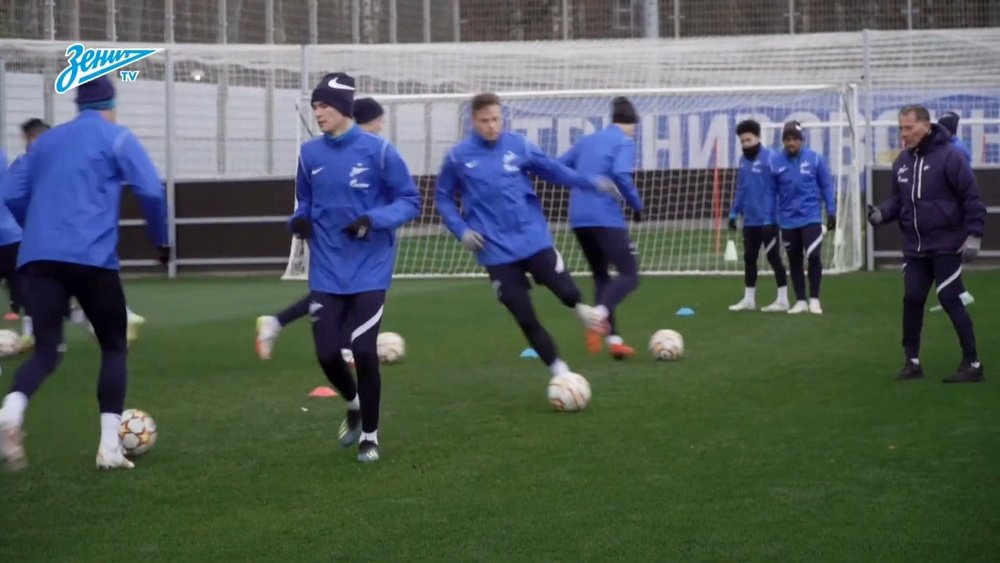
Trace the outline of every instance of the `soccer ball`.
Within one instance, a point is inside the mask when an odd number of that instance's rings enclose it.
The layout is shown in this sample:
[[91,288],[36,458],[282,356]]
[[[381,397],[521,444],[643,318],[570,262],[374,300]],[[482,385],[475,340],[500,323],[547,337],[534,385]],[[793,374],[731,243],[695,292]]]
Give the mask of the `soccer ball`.
[[384,332],[377,335],[377,352],[380,362],[387,364],[393,364],[402,360],[405,355],[405,342],[402,336],[397,333],[391,332]]
[[6,329],[0,331],[0,357],[8,357],[18,355],[21,351],[21,336],[14,331]]
[[582,410],[586,408],[591,398],[591,390],[589,382],[581,375],[574,373],[566,373],[551,377],[548,386],[548,398],[551,405],[558,411],[571,412]]
[[684,352],[684,343],[682,335],[674,330],[666,329],[662,329],[655,332],[652,336],[649,343],[649,350],[653,357],[658,360],[675,360],[681,358]]
[[123,412],[119,433],[127,457],[137,457],[149,451],[157,441],[157,427],[153,418],[145,412],[137,409],[128,409]]

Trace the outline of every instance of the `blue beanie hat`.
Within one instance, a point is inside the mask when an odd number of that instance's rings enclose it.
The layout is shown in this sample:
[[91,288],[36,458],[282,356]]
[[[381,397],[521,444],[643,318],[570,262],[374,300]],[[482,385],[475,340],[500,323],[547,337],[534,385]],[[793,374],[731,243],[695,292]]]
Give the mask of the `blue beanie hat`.
[[366,124],[376,119],[384,114],[384,109],[375,99],[368,97],[355,100],[354,103],[353,115],[355,120],[358,124]]
[[83,84],[77,88],[76,103],[80,111],[87,109],[105,110],[114,108],[115,90],[113,84],[106,76],[102,76]]
[[319,101],[331,106],[344,116],[353,117],[353,101],[355,90],[355,79],[342,71],[325,75],[313,92],[311,98],[311,103]]

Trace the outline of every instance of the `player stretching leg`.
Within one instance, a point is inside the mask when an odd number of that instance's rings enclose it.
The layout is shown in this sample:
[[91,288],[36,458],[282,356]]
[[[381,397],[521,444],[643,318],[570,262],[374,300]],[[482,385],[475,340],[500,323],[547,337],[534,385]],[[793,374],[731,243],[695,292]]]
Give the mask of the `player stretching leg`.
[[34,354],[17,370],[11,390],[0,408],[0,452],[14,471],[26,466],[21,427],[29,400],[60,362],[57,348],[62,339],[63,319],[71,297],[75,297],[91,320],[102,351],[98,393],[101,434],[95,465],[101,469],[133,468],[120,443],[119,431],[127,384],[126,304],[119,275],[119,262],[116,253],[121,187],[128,184],[141,201],[151,239],[159,246],[160,262],[167,263],[170,253],[167,241],[165,189],[148,155],[130,130],[115,123],[114,89],[110,80],[103,76],[79,87],[76,100],[80,113],[74,120],[54,128],[36,140],[23,167],[0,190],[11,209],[27,210],[18,263],[26,279],[26,305],[33,316],[36,340]]
[[[503,130],[501,101],[494,93],[476,95],[471,102],[473,132],[463,141],[454,146],[445,157],[437,181],[434,203],[446,226],[467,250],[475,253],[478,263],[486,268],[498,298],[514,317],[528,341],[555,377],[569,372],[568,365],[559,358],[554,341],[538,320],[530,299],[528,273],[536,282],[549,288],[565,306],[573,308],[589,330],[608,331],[596,309],[583,303],[581,294],[556,250],[529,172],[557,184],[612,191],[617,189],[606,178],[590,180],[550,158],[521,135]],[[456,202],[456,196],[461,202],[461,212]]]
[[[595,288],[595,304],[601,314],[608,316],[609,334],[604,338],[614,359],[623,359],[634,354],[634,349],[626,344],[617,329],[614,313],[616,307],[637,287],[639,282],[634,243],[630,239],[620,203],[613,195],[588,189],[573,188],[571,192],[569,207],[569,222],[592,272]],[[643,205],[632,177],[634,171],[635,147],[633,138],[638,118],[633,105],[627,98],[621,97],[612,101],[612,126],[581,138],[559,161],[583,174],[604,176],[613,179],[621,194],[633,211],[633,221],[640,222]],[[589,331],[587,347],[593,354],[601,350],[601,336]],[[609,271],[611,264],[618,271],[617,277],[611,278]]]
[[[257,336],[254,344],[258,355],[263,361],[271,358],[274,346],[282,328],[299,319],[309,314],[310,295],[307,295],[275,315],[258,316],[256,323]],[[353,110],[354,120],[363,131],[376,135],[380,135],[384,122],[384,109],[377,101],[371,98],[354,99]],[[344,342],[341,352],[346,362],[353,368],[354,364],[353,354],[350,348],[350,342]]]
[[[317,359],[329,381],[348,403],[347,415],[338,432],[341,445],[348,448],[360,439],[358,461],[367,462],[379,461],[378,430],[381,383],[377,341],[386,292],[390,288],[396,249],[394,230],[418,216],[422,201],[405,163],[390,142],[361,130],[351,119],[355,79],[341,72],[325,75],[310,97],[314,114],[323,135],[301,145],[296,182],[297,208],[289,223],[294,234],[309,241],[309,309]],[[356,383],[340,350],[344,342],[350,342],[358,374]]]

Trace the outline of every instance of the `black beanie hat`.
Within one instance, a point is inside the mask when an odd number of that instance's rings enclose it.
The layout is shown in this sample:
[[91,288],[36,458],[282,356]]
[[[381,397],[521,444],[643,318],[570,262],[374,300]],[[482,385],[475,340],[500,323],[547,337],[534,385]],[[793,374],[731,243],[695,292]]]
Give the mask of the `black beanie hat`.
[[801,124],[797,121],[789,121],[784,125],[782,135],[782,140],[791,137],[800,139],[803,139],[802,128]]
[[344,116],[353,117],[353,101],[355,90],[355,79],[342,71],[325,75],[313,91],[311,98],[311,103],[319,101],[331,106]]
[[616,97],[612,103],[612,123],[635,124],[638,120],[637,114],[632,102],[625,97]]
[[369,123],[384,114],[384,109],[374,98],[366,97],[354,101],[353,114],[354,119],[359,125]]
[[752,119],[748,119],[742,121],[737,124],[736,131],[737,137],[745,133],[750,133],[760,138],[761,131],[761,127],[760,123]]
[[104,75],[93,80],[80,85],[77,90],[75,102],[80,110],[91,109],[106,110],[114,107],[115,91],[114,86],[110,79]]
[[955,112],[948,112],[939,117],[938,124],[939,124],[949,131],[952,136],[956,135],[960,118]]

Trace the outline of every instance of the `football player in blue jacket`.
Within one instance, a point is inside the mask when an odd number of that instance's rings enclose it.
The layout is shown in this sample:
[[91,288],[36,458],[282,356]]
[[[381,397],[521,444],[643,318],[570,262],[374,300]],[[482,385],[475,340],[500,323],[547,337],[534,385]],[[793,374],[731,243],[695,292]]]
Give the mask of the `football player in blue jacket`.
[[[283,327],[309,314],[309,305],[311,301],[311,295],[307,294],[301,299],[274,315],[259,316],[256,321],[257,336],[255,342],[255,349],[261,360],[269,360],[272,356],[275,343]],[[355,122],[363,131],[376,135],[380,134],[384,120],[384,110],[380,104],[372,98],[362,98],[354,100],[353,115]],[[350,367],[354,368],[354,360],[348,334],[341,351],[343,357]]]
[[[804,313],[823,314],[819,298],[822,276],[822,209],[825,204],[827,230],[834,231],[836,227],[836,204],[833,186],[825,159],[820,154],[803,146],[802,125],[796,121],[790,121],[784,126],[782,135],[784,150],[774,154],[771,166],[777,182],[778,196],[778,219],[781,229],[782,240],[789,260],[789,271],[797,301],[787,313],[794,314]],[[808,260],[809,295],[805,290],[804,260]]]
[[[422,202],[406,163],[387,140],[363,131],[352,119],[355,82],[352,76],[339,72],[326,75],[312,93],[311,102],[322,136],[305,142],[300,149],[296,183],[297,207],[289,223],[293,234],[309,241],[309,261],[310,315],[317,359],[327,378],[349,405],[338,435],[341,445],[348,448],[360,440],[357,460],[366,463],[380,460],[378,435],[381,382],[377,340],[386,294],[391,284],[397,247],[395,230],[418,216]],[[340,349],[349,341],[357,373],[356,383]]]
[[[969,149],[961,139],[958,128],[960,120],[960,116],[953,112],[947,112],[939,118],[938,123],[947,130],[950,135],[950,144],[960,151],[965,158],[966,162],[971,165],[971,153]],[[972,294],[964,286],[960,294],[960,299],[965,306],[972,304],[975,300]],[[930,312],[939,312],[943,310],[943,306],[941,303],[930,308]]]
[[529,172],[555,184],[617,193],[617,188],[607,178],[582,176],[548,156],[522,135],[503,130],[503,116],[500,98],[491,92],[474,96],[471,103],[472,131],[466,139],[453,147],[445,157],[437,181],[435,196],[436,207],[448,229],[487,271],[499,300],[512,314],[529,342],[555,378],[570,372],[567,364],[559,358],[554,341],[538,320],[529,296],[530,284],[526,275],[530,273],[536,283],[548,287],[564,305],[573,309],[590,332],[603,335],[608,331],[606,315],[602,316],[585,303],[562,258],[554,247],[548,224]]
[[771,169],[772,151],[762,146],[760,139],[761,126],[756,120],[746,120],[737,124],[736,132],[741,144],[743,154],[740,160],[736,181],[736,191],[730,212],[728,226],[730,230],[736,230],[738,217],[743,217],[744,270],[745,294],[741,301],[729,307],[730,311],[756,310],[755,292],[758,273],[757,262],[761,246],[764,246],[766,257],[774,272],[777,285],[777,300],[761,309],[766,312],[788,311],[789,307],[787,292],[787,277],[780,253],[777,214],[777,184]]
[[[635,350],[626,344],[617,329],[614,310],[638,286],[639,280],[635,246],[630,237],[620,201],[612,195],[591,189],[572,188],[569,205],[569,222],[592,273],[595,289],[595,305],[607,312],[610,333],[604,338],[613,357],[620,360],[633,355]],[[601,130],[583,137],[566,153],[560,158],[560,162],[583,174],[606,176],[614,181],[626,203],[632,208],[633,221],[640,222],[643,206],[633,179],[635,163],[635,144],[633,138],[638,117],[632,102],[623,96],[612,101],[612,124]],[[601,339],[592,333],[587,345],[594,354],[602,348]],[[612,278],[609,271],[609,266],[614,266],[618,276]]]
[[14,470],[26,465],[20,430],[29,400],[59,363],[58,347],[62,340],[63,317],[73,296],[91,321],[101,349],[101,366],[98,386],[101,432],[96,464],[99,469],[129,469],[134,466],[124,455],[119,432],[127,385],[127,316],[117,253],[120,200],[123,187],[127,185],[137,195],[146,218],[149,236],[158,247],[161,264],[169,261],[165,189],[150,158],[132,132],[115,122],[115,94],[112,82],[104,76],[78,86],[76,100],[79,111],[77,118],[54,128],[35,140],[23,163],[4,185],[1,194],[15,216],[25,217],[17,265],[25,279],[25,303],[34,320],[36,342],[33,356],[18,369],[11,390],[0,409],[0,452]]

